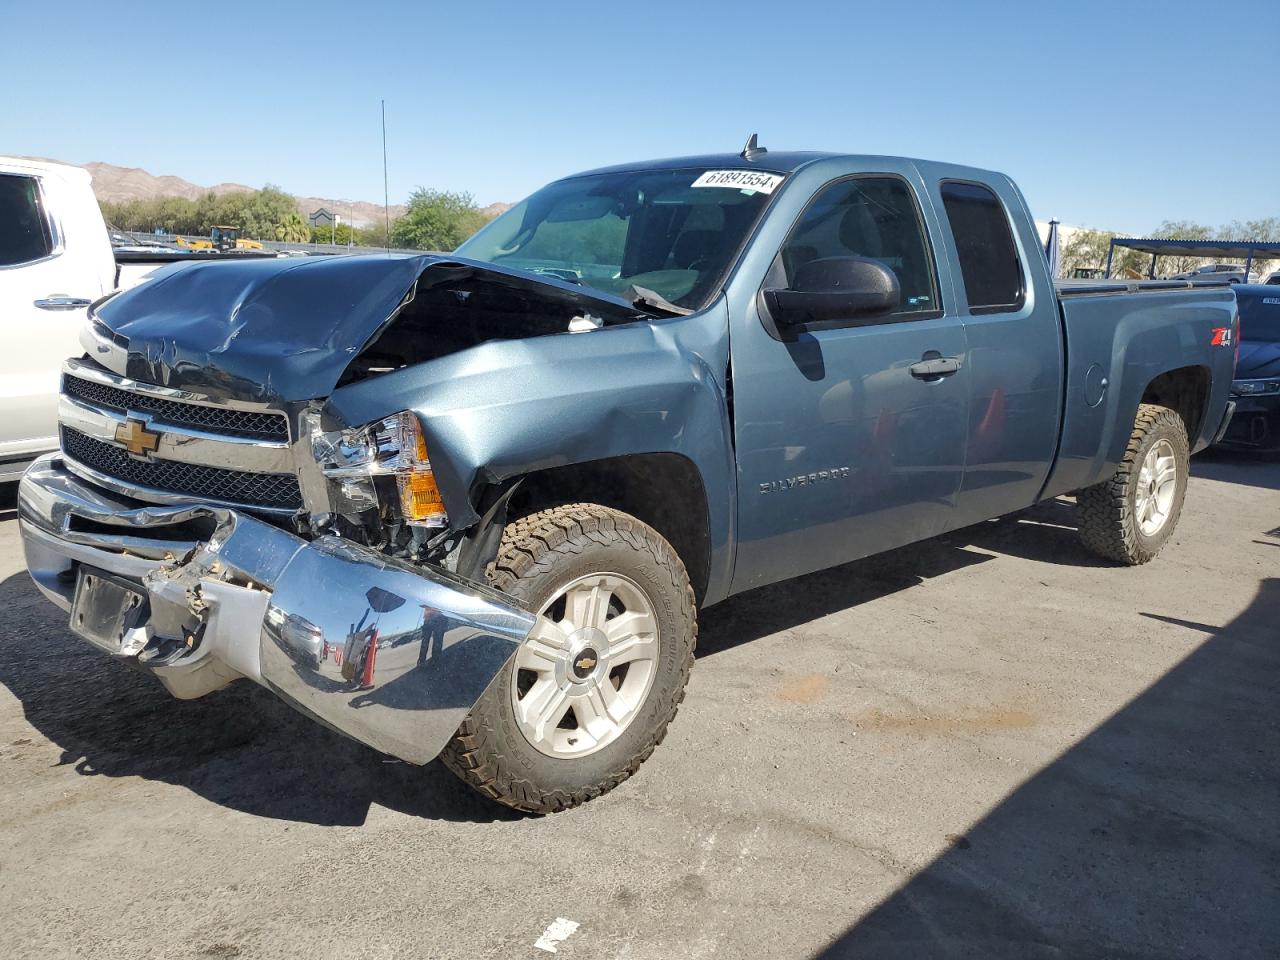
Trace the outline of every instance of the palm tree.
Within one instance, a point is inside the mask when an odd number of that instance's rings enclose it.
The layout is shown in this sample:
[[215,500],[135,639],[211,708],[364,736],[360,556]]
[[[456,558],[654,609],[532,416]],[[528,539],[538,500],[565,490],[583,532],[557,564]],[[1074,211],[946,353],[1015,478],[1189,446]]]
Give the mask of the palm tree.
[[285,216],[284,220],[276,225],[275,230],[276,240],[284,242],[307,242],[310,238],[310,231],[306,222],[298,212],[291,212]]

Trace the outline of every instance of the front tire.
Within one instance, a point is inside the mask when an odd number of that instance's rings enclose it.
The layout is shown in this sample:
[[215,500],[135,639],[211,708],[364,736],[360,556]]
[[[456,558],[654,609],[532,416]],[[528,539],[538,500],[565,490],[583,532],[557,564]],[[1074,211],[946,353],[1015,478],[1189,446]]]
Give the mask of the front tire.
[[539,616],[530,636],[485,691],[440,757],[448,768],[483,795],[518,810],[542,814],[566,809],[605,793],[633,774],[661,740],[684,695],[696,639],[694,596],[684,565],[666,539],[634,517],[596,504],[575,504],[537,512],[508,524],[488,578],[496,587],[522,601]]
[[1139,565],[1153,560],[1168,540],[1176,527],[1184,501],[1189,471],[1189,445],[1183,420],[1173,409],[1152,404],[1141,404],[1133,432],[1122,459],[1111,479],[1080,491],[1077,497],[1081,538],[1088,549],[1102,557],[1127,565]]

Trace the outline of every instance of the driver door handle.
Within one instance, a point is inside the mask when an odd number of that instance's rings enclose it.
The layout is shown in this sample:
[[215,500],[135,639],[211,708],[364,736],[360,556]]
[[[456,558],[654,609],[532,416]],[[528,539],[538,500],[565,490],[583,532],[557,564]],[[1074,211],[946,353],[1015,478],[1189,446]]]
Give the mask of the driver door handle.
[[953,375],[960,370],[961,364],[959,358],[943,357],[931,351],[932,356],[927,354],[924,359],[909,366],[909,370],[912,376],[922,380],[936,380]]
[[66,310],[72,310],[87,307],[92,303],[89,299],[61,296],[53,296],[33,301],[35,307],[42,309],[59,311]]

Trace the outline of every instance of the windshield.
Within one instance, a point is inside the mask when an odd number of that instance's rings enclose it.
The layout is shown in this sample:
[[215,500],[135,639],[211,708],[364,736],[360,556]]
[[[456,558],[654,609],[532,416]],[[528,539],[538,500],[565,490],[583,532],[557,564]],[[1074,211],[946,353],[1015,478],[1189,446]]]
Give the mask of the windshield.
[[552,183],[502,215],[457,249],[458,255],[580,283],[631,300],[642,298],[654,303],[653,294],[684,310],[701,309],[714,295],[736,255],[783,176],[753,171],[710,171],[698,168],[611,173],[579,177]]

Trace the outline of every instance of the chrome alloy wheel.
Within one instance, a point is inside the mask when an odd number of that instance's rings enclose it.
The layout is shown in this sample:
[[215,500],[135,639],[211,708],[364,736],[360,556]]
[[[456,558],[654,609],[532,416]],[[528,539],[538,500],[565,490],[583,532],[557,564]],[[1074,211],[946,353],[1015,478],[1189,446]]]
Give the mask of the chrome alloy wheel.
[[1151,537],[1158,533],[1168,521],[1174,500],[1177,483],[1177,470],[1175,454],[1172,444],[1168,440],[1162,439],[1153,444],[1145,457],[1139,474],[1135,495],[1135,512],[1140,531],[1144,536]]
[[568,759],[589,755],[617,739],[638,715],[654,682],[659,656],[658,622],[649,598],[634,581],[616,573],[595,573],[577,578],[558,590],[540,611],[532,632],[516,653],[511,683],[512,704],[518,727],[533,747],[550,757]]

